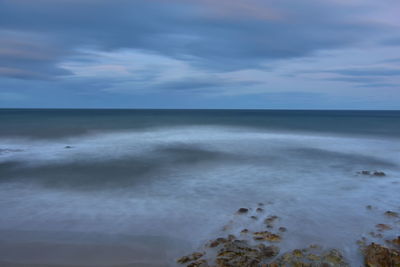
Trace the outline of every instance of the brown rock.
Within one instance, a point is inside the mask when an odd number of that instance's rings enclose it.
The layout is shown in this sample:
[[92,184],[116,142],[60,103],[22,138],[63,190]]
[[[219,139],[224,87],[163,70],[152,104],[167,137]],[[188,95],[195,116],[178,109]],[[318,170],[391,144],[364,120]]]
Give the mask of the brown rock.
[[276,234],[274,234],[268,231],[264,231],[260,232],[255,232],[253,237],[255,241],[256,240],[261,241],[280,242],[281,240],[281,236]]
[[377,223],[376,228],[378,228],[378,232],[379,231],[391,230],[393,228],[389,225],[385,224],[378,224]]
[[400,266],[400,255],[398,251],[373,243],[371,243],[365,250],[365,265],[368,267],[385,267]]
[[392,217],[397,217],[395,218],[399,217],[399,214],[396,212],[390,211],[386,211],[384,214],[387,216]]

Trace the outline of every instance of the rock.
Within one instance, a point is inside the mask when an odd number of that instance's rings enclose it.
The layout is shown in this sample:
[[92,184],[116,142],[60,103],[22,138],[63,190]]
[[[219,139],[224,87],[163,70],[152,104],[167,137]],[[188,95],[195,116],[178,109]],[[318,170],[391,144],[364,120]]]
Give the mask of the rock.
[[283,227],[279,227],[278,231],[279,230],[281,232],[286,232],[287,230],[287,228]]
[[387,175],[383,172],[381,171],[374,171],[372,175],[375,176],[382,177]]
[[257,208],[256,211],[259,212],[263,212],[265,210],[262,208]]
[[371,243],[371,244],[367,246],[364,252],[365,256],[364,258],[365,262],[365,266],[370,267],[378,267],[382,266],[383,267],[400,266],[400,255],[399,251],[385,247],[381,245],[373,243]]
[[63,147],[66,149],[71,149],[72,147],[73,146],[68,146],[70,145]]
[[367,205],[366,207],[368,210],[372,210],[372,206],[371,205]]
[[195,252],[187,256],[184,256],[178,259],[177,262],[183,264],[187,263],[191,261],[195,261],[202,257],[204,254],[205,253],[201,253]]
[[344,262],[343,257],[339,251],[335,249],[332,249],[327,253],[323,255],[323,260],[334,265],[335,266],[339,266]]
[[384,214],[389,217],[394,217],[398,218],[399,216],[400,215],[396,212],[390,211],[386,211]]
[[262,241],[279,242],[281,241],[281,236],[276,234],[274,234],[268,231],[264,231],[260,232],[255,232],[253,238],[255,239],[253,240]]
[[390,240],[386,240],[386,242],[392,245],[400,247],[400,237],[399,235],[396,239]]
[[389,225],[385,224],[378,224],[377,223],[376,228],[378,228],[378,232],[379,231],[391,230],[393,228]]
[[249,218],[256,220],[259,218],[256,216],[252,216]]
[[384,236],[380,233],[371,232],[369,233],[372,237],[377,238],[381,238]]
[[240,232],[243,234],[245,234],[249,232],[249,230],[248,229],[244,229]]
[[264,203],[260,203],[262,202],[258,203],[259,206],[264,206]]
[[330,267],[335,266],[339,267],[349,266],[344,260],[340,252],[334,249],[329,251],[325,253],[323,257],[314,253],[306,254],[307,249],[296,249],[292,251],[284,254],[273,262],[266,266],[283,266],[287,267],[291,266],[302,267],[310,266],[315,267]]
[[274,221],[275,222],[278,218],[278,216],[272,215],[274,216],[270,216],[264,220],[264,222],[267,226],[269,228],[273,228]]
[[241,208],[236,212],[239,214],[243,214],[248,212],[250,210],[246,208]]
[[249,245],[246,241],[242,240],[234,240],[234,241],[226,243],[224,245],[217,254],[216,263],[216,267],[228,267],[241,266],[258,267],[261,261],[275,256],[279,253],[279,248],[274,246],[265,246],[263,243],[257,246],[253,246]]
[[209,266],[206,260],[200,260],[193,262],[186,266],[189,267],[209,267]]
[[370,171],[364,170],[362,171],[356,172],[359,174],[365,175],[369,175],[372,173]]

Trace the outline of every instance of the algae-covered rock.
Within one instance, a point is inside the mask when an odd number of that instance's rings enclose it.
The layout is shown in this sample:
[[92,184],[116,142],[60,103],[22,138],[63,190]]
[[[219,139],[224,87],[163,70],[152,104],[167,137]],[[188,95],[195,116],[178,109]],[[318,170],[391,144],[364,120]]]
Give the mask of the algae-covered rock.
[[390,211],[386,211],[384,214],[389,217],[397,217],[395,218],[399,217],[399,214],[396,212]]
[[195,261],[202,257],[205,254],[203,253],[195,252],[189,255],[185,256],[184,256],[178,259],[177,258],[177,262],[183,264],[187,263],[191,261]]
[[400,255],[399,251],[394,250],[378,244],[372,243],[371,244],[367,246],[364,252],[365,254],[365,265],[369,267],[399,267],[400,265]]
[[263,231],[259,232],[255,232],[253,238],[255,239],[253,240],[264,241],[277,242],[281,241],[281,236],[277,234],[272,233],[268,231]]

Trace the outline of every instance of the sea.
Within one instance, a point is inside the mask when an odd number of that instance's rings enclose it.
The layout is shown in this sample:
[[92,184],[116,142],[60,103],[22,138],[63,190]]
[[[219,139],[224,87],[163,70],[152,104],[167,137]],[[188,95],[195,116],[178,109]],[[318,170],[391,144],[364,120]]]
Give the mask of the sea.
[[[388,211],[400,212],[400,111],[275,110],[185,110],[129,109],[0,109],[0,266],[92,266],[177,266],[176,258],[195,251],[202,251],[209,240],[231,234],[238,236],[244,227],[254,232],[266,229],[263,219],[273,214],[279,217],[276,227],[286,227],[279,245],[281,253],[315,244],[327,249],[334,248],[339,249],[351,266],[362,266],[362,255],[357,241],[364,237],[371,242],[383,243],[400,235],[400,218],[390,218],[383,214]],[[384,171],[385,176],[363,175],[359,171]],[[375,226],[380,223],[389,224],[393,229],[379,232]],[[249,214],[236,214],[239,208],[250,208]],[[259,203],[263,204],[264,212],[255,214]],[[380,233],[382,237],[373,236],[371,232]]]

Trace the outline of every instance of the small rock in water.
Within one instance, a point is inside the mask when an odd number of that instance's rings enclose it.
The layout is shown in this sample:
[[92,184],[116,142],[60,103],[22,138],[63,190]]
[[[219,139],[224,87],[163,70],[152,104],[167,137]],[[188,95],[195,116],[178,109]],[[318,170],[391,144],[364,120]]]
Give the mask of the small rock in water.
[[256,216],[252,216],[249,218],[256,220],[259,218]]
[[259,212],[263,212],[265,210],[262,208],[257,208],[256,211]]
[[264,206],[264,203],[260,203],[262,202],[258,203],[259,206]]
[[386,176],[386,174],[384,172],[380,171],[374,171],[373,174],[373,176],[378,176],[383,177],[381,176]]
[[279,230],[281,232],[286,232],[287,230],[287,228],[283,227],[279,227],[278,231]]
[[386,216],[393,217],[399,217],[399,214],[396,212],[390,211],[386,211],[385,214]]
[[73,146],[68,146],[70,145],[63,147],[66,149],[71,149],[72,147]]
[[249,230],[248,229],[244,229],[240,232],[243,234],[245,234],[249,232]]
[[276,234],[274,234],[268,231],[264,231],[260,232],[255,232],[253,238],[255,239],[253,240],[262,241],[279,242],[281,241],[281,236]]
[[378,224],[377,223],[376,228],[378,228],[378,232],[379,231],[391,230],[393,228],[389,225],[385,224]]
[[362,171],[356,172],[359,174],[365,175],[369,175],[372,173],[370,171],[364,170]]
[[250,210],[247,208],[241,208],[236,212],[239,214],[243,214],[248,212]]
[[371,205],[367,205],[366,207],[369,211],[370,209],[371,211],[372,207]]

